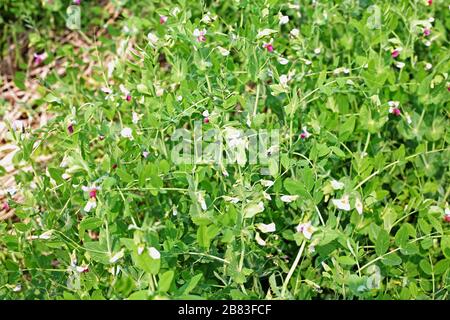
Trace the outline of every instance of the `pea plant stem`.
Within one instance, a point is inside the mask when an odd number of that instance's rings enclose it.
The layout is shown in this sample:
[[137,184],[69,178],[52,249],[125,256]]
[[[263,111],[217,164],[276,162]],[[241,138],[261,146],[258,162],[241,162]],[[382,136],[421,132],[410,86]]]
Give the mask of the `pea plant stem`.
[[[399,163],[400,163],[400,160],[397,160],[393,162],[388,164],[381,169],[377,170],[359,183],[354,189],[354,191],[358,189],[368,181],[380,173],[389,168],[394,166]],[[432,150],[424,153],[419,153],[409,156],[404,159],[406,161],[425,154],[429,154],[446,150],[449,150],[447,149],[440,149],[436,150]]]
[[298,252],[296,257],[290,269],[282,286],[281,297],[282,299],[285,298],[287,287],[292,276],[299,262],[303,252],[306,244],[306,240],[304,240],[301,245]]

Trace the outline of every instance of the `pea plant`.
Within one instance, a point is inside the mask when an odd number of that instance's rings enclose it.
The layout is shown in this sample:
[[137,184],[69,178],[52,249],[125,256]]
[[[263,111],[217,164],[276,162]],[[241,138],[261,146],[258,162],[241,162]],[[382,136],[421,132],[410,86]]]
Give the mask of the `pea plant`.
[[[38,105],[52,115],[45,124],[36,128],[18,128],[7,123],[10,138],[18,148],[12,161],[19,170],[14,174],[15,188],[9,188],[1,210],[15,212],[13,217],[0,221],[0,298],[14,299],[449,299],[450,273],[450,235],[449,178],[450,52],[449,48],[450,8],[445,0],[353,1],[280,1],[276,0],[206,1],[112,1],[122,11],[118,21],[105,27],[105,33],[83,51],[66,46],[34,55],[35,64],[46,65],[53,59],[65,58],[65,74],[50,73],[40,81]],[[89,0],[64,3],[80,7],[81,17],[92,14]],[[89,63],[90,74],[80,72]]]

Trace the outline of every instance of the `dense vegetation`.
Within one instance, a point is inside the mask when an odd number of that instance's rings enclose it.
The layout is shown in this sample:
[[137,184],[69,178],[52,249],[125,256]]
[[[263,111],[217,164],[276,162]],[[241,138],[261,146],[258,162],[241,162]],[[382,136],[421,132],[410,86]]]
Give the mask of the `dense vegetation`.
[[[450,246],[449,171],[450,53],[449,49],[450,9],[445,0],[357,1],[279,1],[275,0],[229,1],[83,1],[19,1],[1,2],[2,56],[14,54],[2,78],[26,92],[31,71],[40,68],[36,77],[38,98],[13,105],[10,99],[0,98],[0,115],[9,131],[3,142],[19,147],[12,160],[15,167],[13,186],[6,186],[1,211],[15,213],[0,222],[0,298],[5,299],[153,299],[157,298],[260,299],[448,299],[450,282]],[[238,148],[238,163],[178,163],[173,152],[180,140],[172,136],[184,128],[189,141],[198,123],[205,132],[214,128],[232,136],[231,143]],[[238,130],[277,132],[280,137],[255,164],[247,161],[255,144],[251,138],[237,134]],[[9,110],[20,107],[27,116],[49,115],[45,122],[29,126],[5,118]],[[80,6],[80,29],[66,25],[69,5]],[[212,140],[203,139],[204,150]],[[0,167],[0,176],[9,174]]]

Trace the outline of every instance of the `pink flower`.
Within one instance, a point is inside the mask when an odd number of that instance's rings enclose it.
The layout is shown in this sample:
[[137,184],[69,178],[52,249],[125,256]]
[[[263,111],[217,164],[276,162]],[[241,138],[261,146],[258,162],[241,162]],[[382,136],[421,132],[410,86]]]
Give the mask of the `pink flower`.
[[203,120],[205,124],[208,124],[209,122],[209,111],[207,110],[205,110],[202,114],[204,118],[204,120]]
[[423,35],[425,36],[429,36],[431,34],[431,30],[427,28],[426,27],[423,31]]
[[37,65],[41,64],[47,57],[47,56],[46,52],[44,52],[40,54],[34,53],[34,63]]
[[390,113],[396,116],[400,116],[401,112],[399,108],[397,107],[390,107],[389,112]]
[[270,43],[265,43],[264,45],[263,43],[263,48],[264,48],[269,52],[273,52],[274,50],[274,48],[272,44]]
[[102,87],[101,90],[103,92],[106,94],[111,94],[112,92],[112,90],[110,88],[106,87]]
[[197,41],[200,42],[205,42],[206,40],[205,33],[206,35],[206,31],[204,28],[203,30],[195,29],[193,32],[193,34],[196,38],[197,36]]
[[119,85],[120,90],[124,96],[124,99],[129,102],[130,102],[132,98],[130,92],[127,88],[121,84],[120,87]]
[[433,2],[432,0],[428,0],[427,2],[429,6],[431,6]]
[[67,128],[67,129],[69,133],[69,134],[73,134],[74,132],[74,127],[72,122],[70,122]]
[[80,273],[85,273],[89,272],[89,270],[88,266],[76,266],[76,271]]
[[6,211],[9,211],[10,210],[10,206],[9,206],[8,202],[4,202],[2,206],[2,209]]
[[392,58],[397,58],[399,56],[400,52],[398,49],[396,49],[392,51],[391,54]]
[[389,109],[389,113],[390,113],[396,116],[399,116],[401,112],[400,111],[399,104],[401,104],[397,101],[388,101]]
[[89,193],[89,198],[95,201],[97,196],[97,191],[100,190],[100,187],[97,187],[94,185],[90,187],[82,186],[82,190]]
[[450,215],[444,215],[443,220],[446,222],[450,223]]
[[148,158],[149,154],[151,154],[147,151],[143,151],[142,155],[143,155],[144,158]]
[[300,138],[302,139],[306,139],[310,137],[311,134],[307,131],[306,127],[303,127],[302,129],[302,133],[300,134]]
[[73,0],[73,4],[78,5],[80,5],[81,1],[82,0]]
[[163,24],[167,22],[168,18],[167,16],[161,15],[159,20],[160,24]]

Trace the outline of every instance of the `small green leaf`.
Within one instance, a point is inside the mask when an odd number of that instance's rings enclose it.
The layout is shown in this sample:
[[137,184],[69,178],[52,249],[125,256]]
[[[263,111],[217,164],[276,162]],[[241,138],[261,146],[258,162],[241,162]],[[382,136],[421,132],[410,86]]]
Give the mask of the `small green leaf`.
[[170,271],[167,271],[160,276],[158,284],[158,288],[160,292],[167,292],[170,288],[174,276],[174,272],[172,270],[168,270]]
[[390,238],[388,232],[383,229],[380,229],[380,230],[377,237],[375,245],[375,250],[378,256],[382,256],[385,252],[386,253],[389,248]]

